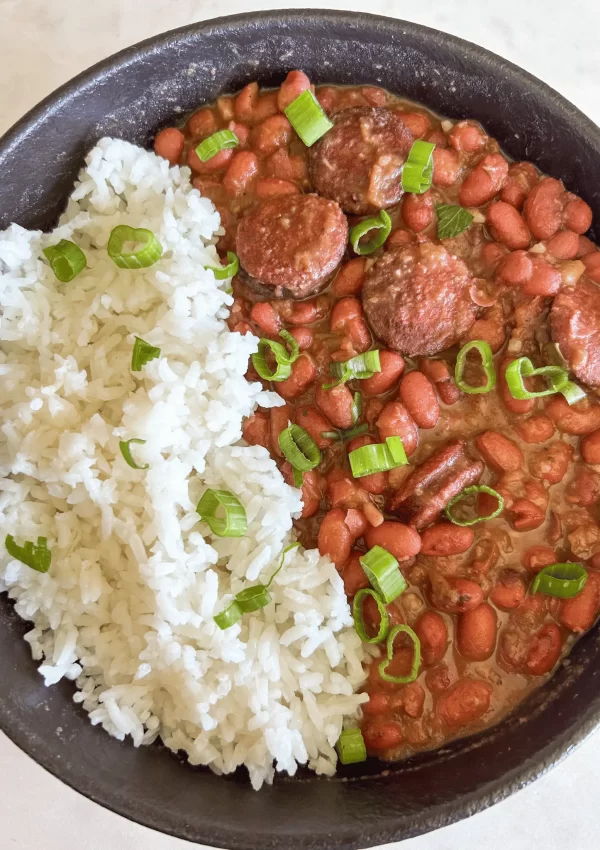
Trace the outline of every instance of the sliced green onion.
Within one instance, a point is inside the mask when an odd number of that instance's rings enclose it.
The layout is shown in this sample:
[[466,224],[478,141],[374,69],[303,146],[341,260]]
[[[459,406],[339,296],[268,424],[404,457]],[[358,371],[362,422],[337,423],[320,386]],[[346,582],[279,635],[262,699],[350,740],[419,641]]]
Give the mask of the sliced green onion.
[[569,563],[557,563],[546,566],[536,575],[531,587],[531,593],[540,592],[552,596],[562,598],[571,598],[577,595],[584,588],[589,574],[580,563]]
[[380,546],[376,545],[369,550],[366,554],[360,557],[359,561],[372,587],[385,603],[390,604],[407,589],[408,585],[400,570],[398,560],[389,552]]
[[[381,210],[378,216],[366,219],[360,222],[351,229],[350,234],[350,239],[354,252],[358,255],[363,256],[371,254],[385,243],[392,229],[392,225],[391,218],[385,210]],[[374,237],[369,241],[365,243],[361,243],[361,238],[371,231],[376,231]]]
[[220,151],[234,148],[239,145],[239,140],[235,133],[230,129],[225,129],[216,132],[204,140],[196,147],[195,151],[197,155],[202,162],[206,162],[216,156]]
[[[489,392],[496,386],[496,374],[493,362],[493,355],[489,343],[483,340],[473,340],[464,345],[460,350],[458,354],[455,369],[455,380],[457,387],[466,393],[471,394],[480,394]],[[472,350],[477,350],[481,357],[483,370],[486,377],[486,384],[481,386],[471,386],[465,382],[463,377],[466,366],[466,360],[468,353]]]
[[213,618],[215,623],[221,630],[225,630],[236,624],[241,618],[243,613],[240,607],[235,600],[229,605],[229,606]]
[[313,469],[320,463],[321,457],[321,452],[306,430],[295,424],[289,427],[280,433],[278,440],[279,445],[286,459],[295,469],[304,472]]
[[352,425],[356,425],[359,419],[363,414],[363,398],[361,392],[355,392],[353,396],[353,402],[351,410],[351,417]]
[[279,565],[267,583],[266,587],[269,588],[277,574],[280,572],[284,565],[286,555],[291,551],[301,546],[300,542],[294,542],[285,547],[281,553]]
[[[466,488],[454,497],[450,501],[445,509],[445,516],[454,524],[460,526],[471,526],[487,520],[491,520],[499,516],[502,512],[504,508],[504,499],[497,491],[485,485],[474,485]],[[486,516],[479,516],[466,520],[461,520],[452,515],[452,508],[459,503],[473,495],[477,495],[479,493],[485,493],[492,496],[498,500],[498,507],[490,514]]]
[[[370,588],[365,588],[358,591],[354,597],[352,605],[352,610],[355,630],[363,642],[371,644],[376,644],[382,642],[385,638],[389,630],[389,616],[383,599],[376,591]],[[363,616],[363,602],[366,596],[373,598],[377,606],[380,617],[379,629],[373,637],[370,637],[366,629]]]
[[[108,255],[120,268],[133,269],[148,268],[159,260],[163,252],[162,246],[152,231],[144,228],[134,228],[127,225],[119,225],[112,230],[109,239],[107,249]],[[131,244],[131,250],[124,250],[127,244]]]
[[[578,385],[568,380],[568,371],[559,366],[553,365],[541,367],[536,369],[530,359],[526,357],[521,357],[510,363],[506,368],[505,377],[511,395],[517,399],[531,399],[561,393],[570,405],[583,399],[586,394]],[[525,387],[524,379],[543,375],[548,380],[550,385],[546,390],[538,391],[530,391]]]
[[353,477],[358,478],[378,472],[383,472],[408,464],[401,438],[394,436],[387,438],[385,443],[367,445],[350,452],[348,456]]
[[131,371],[140,371],[145,364],[154,359],[160,357],[161,349],[151,345],[140,338],[136,336],[132,354]]
[[[415,681],[418,676],[421,660],[421,646],[420,641],[413,629],[404,624],[393,627],[387,638],[387,658],[380,663],[378,669],[380,677],[384,681],[402,684]],[[414,651],[413,661],[411,670],[407,676],[394,676],[387,673],[386,671],[394,656],[394,643],[396,636],[401,633],[407,634],[413,643]]]
[[[246,511],[239,501],[230,491],[224,490],[208,489],[203,495],[198,504],[196,510],[202,520],[208,524],[212,533],[220,537],[243,537],[247,530],[247,520]],[[224,519],[216,517],[220,507],[226,515]]]
[[433,172],[433,160],[432,156],[435,144],[421,140],[418,140],[413,143],[406,162],[402,171],[402,187],[405,192],[412,193],[421,194],[427,191],[431,187]]
[[86,266],[86,258],[82,249],[70,240],[61,240],[55,245],[44,248],[42,252],[48,261],[56,277],[59,281],[64,283],[69,282],[75,278]]
[[[290,351],[282,344],[267,338],[259,339],[258,351],[251,358],[254,368],[262,379],[277,382],[285,380],[291,375],[291,366],[299,356],[299,346],[290,333],[284,330],[279,334],[289,346]],[[271,352],[276,362],[275,371],[271,371],[266,359],[267,351]]]
[[469,211],[460,206],[440,204],[437,204],[436,209],[438,219],[437,228],[437,234],[439,239],[453,238],[459,235],[467,229],[472,224],[474,217]]
[[218,267],[212,266],[204,266],[205,269],[212,271],[216,280],[224,280],[232,278],[239,272],[239,259],[236,253],[229,251],[227,253],[227,265]]
[[343,765],[347,765],[362,762],[367,759],[366,747],[362,733],[359,728],[343,729],[336,745],[340,761]]
[[338,379],[334,383],[323,385],[323,389],[329,389],[339,385],[345,383],[349,380],[361,380],[370,378],[376,373],[381,372],[380,355],[379,350],[372,350],[365,353],[355,356],[344,362],[334,362],[330,364],[330,371],[333,376]]
[[15,541],[13,535],[7,535],[5,539],[5,548],[9,555],[27,566],[39,572],[44,573],[48,572],[51,562],[51,553],[47,546],[47,538],[38,536],[37,543],[26,541],[23,546],[19,546]]
[[333,127],[333,123],[328,118],[312,91],[306,89],[283,111],[296,132],[306,146],[310,147],[323,136]]
[[127,441],[120,441],[119,444],[120,450],[125,461],[131,468],[139,470],[148,469],[150,465],[147,463],[139,465],[135,462],[132,456],[130,447],[131,443],[144,445],[147,441],[137,438],[133,438]]
[[347,441],[363,435],[369,432],[369,427],[368,423],[363,423],[345,431],[341,430],[321,432],[321,437],[324,439],[330,439],[336,441]]
[[303,488],[304,476],[304,472],[293,467],[292,468],[293,482],[295,487],[299,489]]
[[271,602],[272,598],[267,587],[261,584],[243,590],[236,594],[235,600],[243,613],[250,613],[265,607]]

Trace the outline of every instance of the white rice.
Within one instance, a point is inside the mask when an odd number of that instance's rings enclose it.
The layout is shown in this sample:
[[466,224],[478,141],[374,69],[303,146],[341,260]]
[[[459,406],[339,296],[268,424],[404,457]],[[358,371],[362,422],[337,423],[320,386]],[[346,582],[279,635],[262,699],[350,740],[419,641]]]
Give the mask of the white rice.
[[[257,338],[230,333],[225,323],[232,297],[204,266],[219,263],[214,245],[220,222],[213,205],[189,185],[189,172],[123,141],[104,139],[91,152],[55,233],[27,232],[15,224],[0,235],[0,590],[7,590],[19,615],[35,624],[26,636],[47,686],[65,677],[77,683],[74,696],[91,718],[120,740],[129,735],[136,746],[161,738],[170,749],[185,751],[190,761],[226,774],[246,764],[254,787],[273,780],[274,769],[294,773],[299,762],[327,775],[335,772],[335,743],[345,720],[355,719],[366,696],[354,693],[363,680],[361,641],[354,631],[341,580],[331,562],[315,550],[290,552],[272,587],[273,603],[224,632],[212,620],[241,588],[269,578],[292,537],[292,519],[301,509],[300,492],[287,485],[265,449],[240,444],[242,419],[258,405],[282,405],[282,399],[243,379],[249,355],[256,350]],[[109,234],[118,223],[150,228],[164,246],[163,259],[147,270],[121,271],[105,253]],[[232,490],[246,507],[249,525],[244,539],[214,539],[194,509],[206,486]],[[88,267],[70,284],[60,284],[41,255],[42,247],[72,238],[86,251]],[[8,556],[3,545],[7,533],[21,543],[45,535],[53,556],[50,571],[42,575]],[[130,369],[134,334],[161,348],[161,355],[134,375]],[[130,469],[120,453],[118,441],[138,437],[147,443],[133,448],[137,461],[151,464],[147,471]]]

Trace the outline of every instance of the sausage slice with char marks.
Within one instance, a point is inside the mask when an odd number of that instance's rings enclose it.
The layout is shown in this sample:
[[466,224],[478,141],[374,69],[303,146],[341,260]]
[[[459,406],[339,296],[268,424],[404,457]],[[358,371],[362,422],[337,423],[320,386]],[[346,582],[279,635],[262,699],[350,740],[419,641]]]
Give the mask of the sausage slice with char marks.
[[552,337],[575,376],[587,385],[594,387],[600,386],[600,287],[583,278],[576,286],[563,288],[554,299],[550,315],[550,324]]

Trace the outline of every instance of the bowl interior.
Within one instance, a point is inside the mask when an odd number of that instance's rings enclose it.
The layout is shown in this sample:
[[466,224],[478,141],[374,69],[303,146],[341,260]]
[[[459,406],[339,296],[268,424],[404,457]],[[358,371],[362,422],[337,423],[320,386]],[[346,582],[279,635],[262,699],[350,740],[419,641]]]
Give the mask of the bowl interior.
[[[378,84],[453,118],[477,118],[513,158],[531,160],[584,198],[600,220],[600,131],[578,110],[530,75],[484,50],[437,31],[399,21],[360,14],[308,11],[251,14],[200,24],[160,36],[128,50],[84,73],[33,110],[0,141],[0,229],[15,221],[26,227],[51,228],[62,208],[86,152],[103,135],[113,135],[147,146],[158,129],[200,104],[257,78],[265,85],[278,85],[290,68],[303,68],[314,82]],[[0,727],[27,753],[64,781],[101,804],[146,825],[193,841],[247,850],[298,845],[334,848],[367,847],[431,830],[472,813],[517,789],[551,765],[595,726],[600,715],[600,633],[596,627],[581,640],[550,682],[495,728],[477,736],[388,767],[374,761],[326,781],[304,773],[297,779],[279,778],[273,787],[254,793],[243,776],[221,778],[189,766],[159,746],[135,750],[130,742],[119,743],[88,723],[87,715],[71,702],[73,688],[68,682],[46,690],[21,636],[27,629],[4,595],[0,600],[0,678],[4,684],[0,707]]]

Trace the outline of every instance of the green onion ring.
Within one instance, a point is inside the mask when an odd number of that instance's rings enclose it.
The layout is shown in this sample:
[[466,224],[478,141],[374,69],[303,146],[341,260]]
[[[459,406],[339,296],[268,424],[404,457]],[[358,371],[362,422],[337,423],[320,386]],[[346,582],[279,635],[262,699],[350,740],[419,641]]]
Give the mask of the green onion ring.
[[[455,525],[464,527],[474,525],[484,521],[492,520],[500,515],[504,509],[504,499],[497,491],[485,485],[473,485],[466,488],[450,500],[444,512],[447,518]],[[469,520],[459,520],[452,515],[452,508],[457,504],[472,495],[475,495],[481,492],[490,495],[497,499],[498,503],[498,507],[488,516],[476,517]]]
[[119,442],[120,451],[126,463],[132,468],[138,470],[149,469],[149,464],[147,463],[139,465],[135,462],[132,456],[130,447],[131,443],[144,445],[147,441],[137,438],[132,438],[129,440]]
[[402,171],[402,187],[405,192],[410,193],[421,194],[427,191],[431,187],[433,174],[433,159],[432,157],[435,145],[432,143],[421,140],[416,140],[410,149],[408,157]]
[[[282,344],[268,338],[260,338],[258,346],[258,350],[251,358],[254,368],[262,379],[277,382],[285,380],[290,377],[292,364],[296,361],[299,355],[299,347],[293,336],[285,330],[278,333],[289,346],[289,351]],[[270,369],[266,360],[267,351],[271,352],[276,362],[276,368],[273,373]]]
[[7,535],[5,539],[5,549],[10,556],[38,572],[47,573],[51,564],[51,553],[47,546],[47,538],[43,537],[37,537],[37,544],[30,541],[25,542],[23,546],[19,546],[15,541],[13,535]]
[[391,603],[407,589],[408,585],[400,570],[398,560],[389,552],[381,546],[376,545],[365,554],[359,558],[360,564],[372,587],[383,600],[387,604]]
[[341,764],[346,765],[363,762],[367,759],[366,747],[362,733],[360,729],[356,727],[343,730],[337,743],[336,746]]
[[[354,597],[352,605],[352,610],[355,630],[363,642],[371,644],[376,644],[382,642],[388,634],[389,628],[389,616],[383,599],[376,591],[370,588],[365,588],[358,591]],[[368,596],[372,597],[376,603],[380,616],[380,622],[377,634],[370,638],[365,627],[362,608],[364,599]]]
[[[561,393],[570,405],[583,399],[586,394],[579,386],[568,379],[568,371],[560,366],[552,365],[541,367],[536,369],[530,359],[526,357],[521,357],[510,363],[506,368],[505,377],[511,395],[517,399],[531,399]],[[548,379],[550,385],[548,389],[536,392],[527,390],[524,384],[524,379],[542,375]]]
[[44,248],[42,252],[48,261],[57,279],[63,283],[69,282],[75,278],[86,266],[86,258],[82,249],[70,240],[61,240],[55,245]]
[[363,414],[363,400],[362,393],[356,391],[353,396],[353,404],[351,409],[351,413],[352,425],[356,425],[358,421]]
[[[162,246],[152,231],[144,228],[134,228],[127,225],[118,225],[112,231],[109,238],[107,249],[108,254],[118,267],[125,269],[138,269],[150,267],[159,260],[163,252]],[[126,243],[139,243],[139,247],[129,251],[123,250]]]
[[[489,343],[483,340],[473,340],[464,345],[458,353],[455,370],[455,382],[458,388],[469,394],[478,394],[487,393],[495,387],[496,383],[496,374],[493,362],[493,355]],[[463,380],[463,376],[466,365],[466,360],[468,353],[472,350],[477,350],[481,357],[483,370],[487,380],[485,385],[481,386],[472,386],[468,384]]]
[[303,472],[308,471],[318,466],[321,460],[321,452],[306,430],[297,425],[293,424],[280,433],[278,440],[279,446],[284,455],[290,464],[297,470]]
[[[385,243],[392,229],[392,225],[391,218],[385,210],[381,210],[378,216],[369,218],[360,222],[351,229],[350,234],[350,239],[354,252],[360,256],[365,256],[371,254]],[[372,230],[376,230],[376,234],[371,240],[366,243],[361,243],[360,239]]]
[[142,339],[136,336],[132,354],[131,371],[140,371],[145,364],[154,359],[160,357],[161,353],[161,349],[151,345]]
[[234,277],[239,272],[239,259],[236,253],[229,251],[227,253],[227,265],[218,267],[212,266],[205,266],[204,269],[212,271],[216,280],[226,280]]
[[[412,628],[406,625],[401,624],[394,627],[389,633],[387,639],[387,658],[378,665],[379,677],[385,681],[402,684],[415,681],[418,676],[421,660],[421,644],[419,638]],[[394,656],[394,641],[399,633],[406,633],[413,643],[414,651],[413,661],[410,673],[406,676],[393,676],[387,673],[386,671]]]
[[407,464],[408,462],[400,436],[393,436],[386,439],[385,443],[370,444],[351,451],[348,456],[353,477],[360,478],[378,472],[384,472]]
[[239,145],[239,140],[235,133],[229,128],[218,131],[202,141],[196,148],[195,151],[198,157],[202,162],[206,162],[211,159],[223,150],[235,148]]
[[372,350],[365,353],[355,356],[344,362],[332,362],[329,368],[331,373],[337,380],[333,383],[323,385],[322,389],[329,389],[345,383],[349,380],[361,380],[370,378],[376,373],[381,372],[380,355],[379,350]]
[[283,111],[302,141],[309,148],[334,126],[325,113],[312,91],[306,89]]
[[557,563],[546,566],[536,575],[531,587],[531,593],[540,592],[551,596],[565,599],[574,597],[582,591],[587,581],[588,573],[581,563]]
[[215,623],[221,630],[225,630],[236,624],[242,617],[243,612],[235,600],[235,599],[228,607],[218,614],[213,617]]
[[[231,538],[244,536],[247,530],[247,520],[246,511],[237,498],[230,491],[208,488],[197,505],[196,510],[202,520],[208,524],[211,532],[217,536]],[[219,508],[223,509],[225,513],[225,519],[218,518],[216,515]]]

